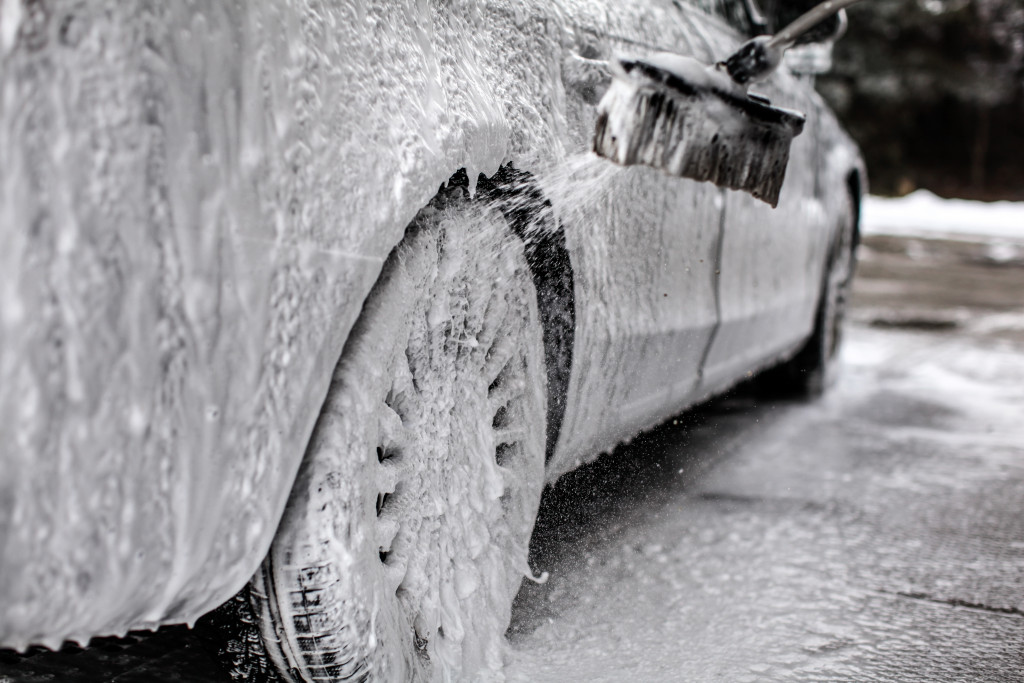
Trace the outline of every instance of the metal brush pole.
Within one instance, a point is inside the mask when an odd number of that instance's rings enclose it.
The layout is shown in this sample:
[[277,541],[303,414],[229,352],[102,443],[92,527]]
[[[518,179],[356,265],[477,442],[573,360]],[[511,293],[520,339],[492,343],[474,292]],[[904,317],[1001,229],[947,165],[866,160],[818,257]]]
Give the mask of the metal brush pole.
[[799,17],[773,36],[758,36],[744,43],[732,56],[717,65],[724,68],[735,82],[742,85],[765,78],[775,71],[781,62],[785,50],[792,46],[796,39],[802,34],[830,16],[862,0],[826,0]]

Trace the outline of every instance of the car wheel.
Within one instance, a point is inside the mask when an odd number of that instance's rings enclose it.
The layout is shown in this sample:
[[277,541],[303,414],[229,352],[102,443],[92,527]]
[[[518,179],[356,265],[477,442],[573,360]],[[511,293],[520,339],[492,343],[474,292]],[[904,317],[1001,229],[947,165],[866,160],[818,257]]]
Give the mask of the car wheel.
[[838,351],[840,347],[847,304],[855,267],[855,222],[852,197],[848,210],[842,214],[826,268],[812,335],[798,353],[790,360],[762,375],[758,382],[763,392],[778,395],[793,395],[811,398],[819,396],[835,382]]
[[272,548],[248,590],[265,649],[284,679],[294,681],[399,680],[461,680],[501,666],[512,603],[527,567],[527,551],[543,485],[546,404],[544,351],[535,293],[521,243],[498,212],[469,200],[463,187],[447,189],[417,217],[386,264],[348,340]]

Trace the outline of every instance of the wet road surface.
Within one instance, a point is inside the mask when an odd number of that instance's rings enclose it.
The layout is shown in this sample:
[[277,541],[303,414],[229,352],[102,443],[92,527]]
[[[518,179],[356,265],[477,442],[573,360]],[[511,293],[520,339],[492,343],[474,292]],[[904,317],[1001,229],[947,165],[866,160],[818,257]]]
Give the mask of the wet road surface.
[[810,404],[762,400],[751,394],[733,396],[685,416],[565,479],[549,495],[534,539],[534,567],[552,574],[546,585],[527,585],[519,596],[512,631],[516,655],[509,678],[528,681],[1024,681],[1024,271],[1021,262],[978,245],[875,238],[865,250],[839,385],[823,400]]
[[[744,391],[686,414],[567,477],[546,493],[533,545],[532,567],[551,576],[544,585],[526,584],[514,608],[508,676],[513,681],[963,681],[1024,681],[1024,248],[938,241],[874,237],[863,252],[839,384],[823,401],[807,403],[766,399]],[[0,681],[224,681],[192,632],[180,627],[53,653],[37,651],[27,658],[0,651]]]

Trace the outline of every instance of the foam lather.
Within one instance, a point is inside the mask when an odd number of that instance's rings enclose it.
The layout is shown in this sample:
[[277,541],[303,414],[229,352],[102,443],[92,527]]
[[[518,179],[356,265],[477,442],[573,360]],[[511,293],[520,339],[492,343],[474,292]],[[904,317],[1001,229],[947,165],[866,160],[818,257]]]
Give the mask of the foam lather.
[[792,139],[803,130],[805,117],[799,112],[771,106],[766,100],[746,94],[742,89],[719,84],[713,76],[698,78],[645,61],[620,59],[614,66],[612,84],[599,104],[594,141],[594,152],[623,166],[640,164],[657,168],[671,175],[712,182],[718,186],[745,191],[775,207],[783,184]]

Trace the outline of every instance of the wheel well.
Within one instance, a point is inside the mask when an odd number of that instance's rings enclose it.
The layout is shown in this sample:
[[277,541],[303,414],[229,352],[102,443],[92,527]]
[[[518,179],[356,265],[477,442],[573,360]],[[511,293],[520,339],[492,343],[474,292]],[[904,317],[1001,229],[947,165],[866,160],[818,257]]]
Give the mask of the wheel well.
[[846,182],[847,187],[854,214],[854,221],[853,248],[856,249],[860,242],[861,236],[861,200],[864,187],[860,172],[853,170],[847,175]]
[[[576,313],[574,295],[574,278],[563,229],[555,217],[550,201],[545,197],[532,175],[507,164],[491,177],[480,175],[477,184],[477,195],[497,208],[503,215],[513,231],[522,241],[536,291],[543,334],[548,393],[547,414],[546,457],[549,461],[557,443],[565,412],[573,352]],[[465,169],[460,169],[448,180],[448,185],[469,186],[469,178]]]

